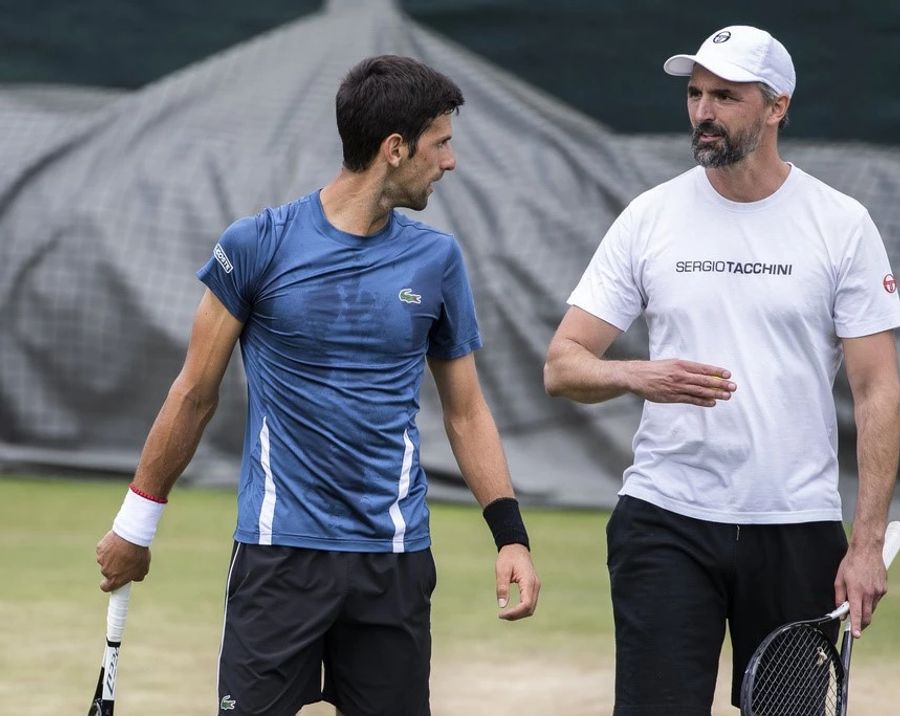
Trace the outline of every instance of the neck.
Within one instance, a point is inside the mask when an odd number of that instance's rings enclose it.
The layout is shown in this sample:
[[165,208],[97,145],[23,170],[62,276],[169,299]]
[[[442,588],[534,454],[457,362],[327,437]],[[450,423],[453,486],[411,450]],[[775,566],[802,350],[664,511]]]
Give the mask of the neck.
[[781,159],[775,147],[760,146],[736,164],[726,167],[705,169],[706,174],[714,189],[725,198],[737,202],[753,202],[762,200],[776,192],[782,185],[790,173],[790,165]]
[[367,236],[376,234],[387,225],[390,212],[393,207],[384,194],[384,178],[377,175],[377,170],[373,169],[360,172],[352,172],[342,168],[338,176],[323,188],[320,194],[320,198],[326,219],[336,228],[342,231],[359,236]]

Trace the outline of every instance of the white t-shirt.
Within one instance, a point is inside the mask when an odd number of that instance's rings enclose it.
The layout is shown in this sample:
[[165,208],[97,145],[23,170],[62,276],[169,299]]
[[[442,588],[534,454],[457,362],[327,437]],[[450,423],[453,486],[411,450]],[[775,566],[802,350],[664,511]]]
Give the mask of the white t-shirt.
[[650,359],[681,358],[729,369],[738,391],[712,408],[647,402],[633,443],[634,464],[625,471],[623,493],[683,515],[713,521],[735,523],[785,523],[841,519],[837,457],[837,428],[832,386],[842,358],[841,338],[865,336],[900,326],[900,303],[883,242],[865,207],[793,166],[778,191],[759,202],[733,203],[715,191],[702,168],[697,167],[637,197],[612,224],[568,302],[624,330],[643,312],[649,327]]

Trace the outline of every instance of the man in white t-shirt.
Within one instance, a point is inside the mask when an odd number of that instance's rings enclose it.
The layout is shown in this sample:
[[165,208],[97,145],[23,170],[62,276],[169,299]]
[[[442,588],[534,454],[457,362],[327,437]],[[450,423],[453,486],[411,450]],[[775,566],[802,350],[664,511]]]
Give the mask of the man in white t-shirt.
[[[730,629],[734,655],[733,702],[737,705],[743,668],[765,634],[782,622],[813,617],[848,599],[853,633],[858,638],[887,587],[881,552],[889,504],[897,473],[900,438],[900,385],[893,329],[900,325],[900,302],[883,243],[865,207],[781,159],[776,144],[795,86],[795,71],[788,51],[765,30],[735,25],[712,34],[694,55],[675,55],[664,64],[667,74],[688,76],[687,103],[697,167],[637,197],[613,223],[569,300],[570,307],[549,347],[544,377],[548,393],[586,403],[601,402],[629,392],[646,399],[633,457],[607,531],[617,653],[616,716],[709,716],[725,625]],[[837,426],[831,387],[843,358],[853,395],[858,439],[859,494],[848,548],[838,489]],[[611,343],[642,313],[649,328],[649,360],[615,361],[603,358]]]

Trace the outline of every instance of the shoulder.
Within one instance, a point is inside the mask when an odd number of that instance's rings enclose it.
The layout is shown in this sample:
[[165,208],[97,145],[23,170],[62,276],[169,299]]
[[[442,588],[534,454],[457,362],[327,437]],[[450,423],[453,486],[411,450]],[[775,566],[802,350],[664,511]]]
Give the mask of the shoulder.
[[695,193],[697,185],[697,174],[704,170],[698,166],[690,169],[676,176],[641,193],[630,202],[628,209],[633,212],[640,213],[656,210],[663,207],[670,206],[672,199],[676,197]]
[[860,220],[869,213],[864,205],[854,198],[834,188],[794,165],[792,171],[797,173],[796,178],[798,188],[806,200],[813,204],[817,211],[827,211],[826,216],[837,219],[841,217],[853,223]]
[[236,219],[224,232],[221,240],[221,244],[248,249],[274,251],[281,242],[288,228],[295,222],[297,218],[310,210],[310,195],[279,206],[263,208],[255,214]]
[[313,211],[313,200],[314,194],[311,193],[301,198],[279,206],[265,208],[255,216],[257,226],[261,237],[280,238],[286,228],[293,224],[298,218]]
[[248,243],[255,243],[258,237],[257,216],[245,216],[235,220],[223,231],[220,241],[223,245],[244,245]]
[[697,196],[697,171],[702,171],[701,167],[695,167],[669,180],[644,191],[629,202],[610,228],[608,234],[628,236],[644,227],[654,227],[661,218],[674,212],[681,215]]
[[420,239],[432,241],[436,243],[455,243],[455,237],[451,233],[440,230],[423,222],[414,219],[398,211],[394,210],[394,220],[396,223],[397,231],[412,235]]
[[423,222],[414,219],[402,213],[394,210],[394,220],[397,234],[402,234],[404,239],[416,242],[419,248],[447,259],[453,259],[461,254],[456,237],[451,233],[440,230]]

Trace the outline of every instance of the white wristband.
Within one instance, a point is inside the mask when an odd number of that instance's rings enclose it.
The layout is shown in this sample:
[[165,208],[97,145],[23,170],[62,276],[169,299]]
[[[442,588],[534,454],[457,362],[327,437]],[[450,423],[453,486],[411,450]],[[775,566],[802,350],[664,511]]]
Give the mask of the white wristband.
[[155,535],[158,523],[166,504],[147,499],[137,494],[129,488],[122,505],[113,523],[112,531],[124,539],[134,544],[145,547],[149,547]]

